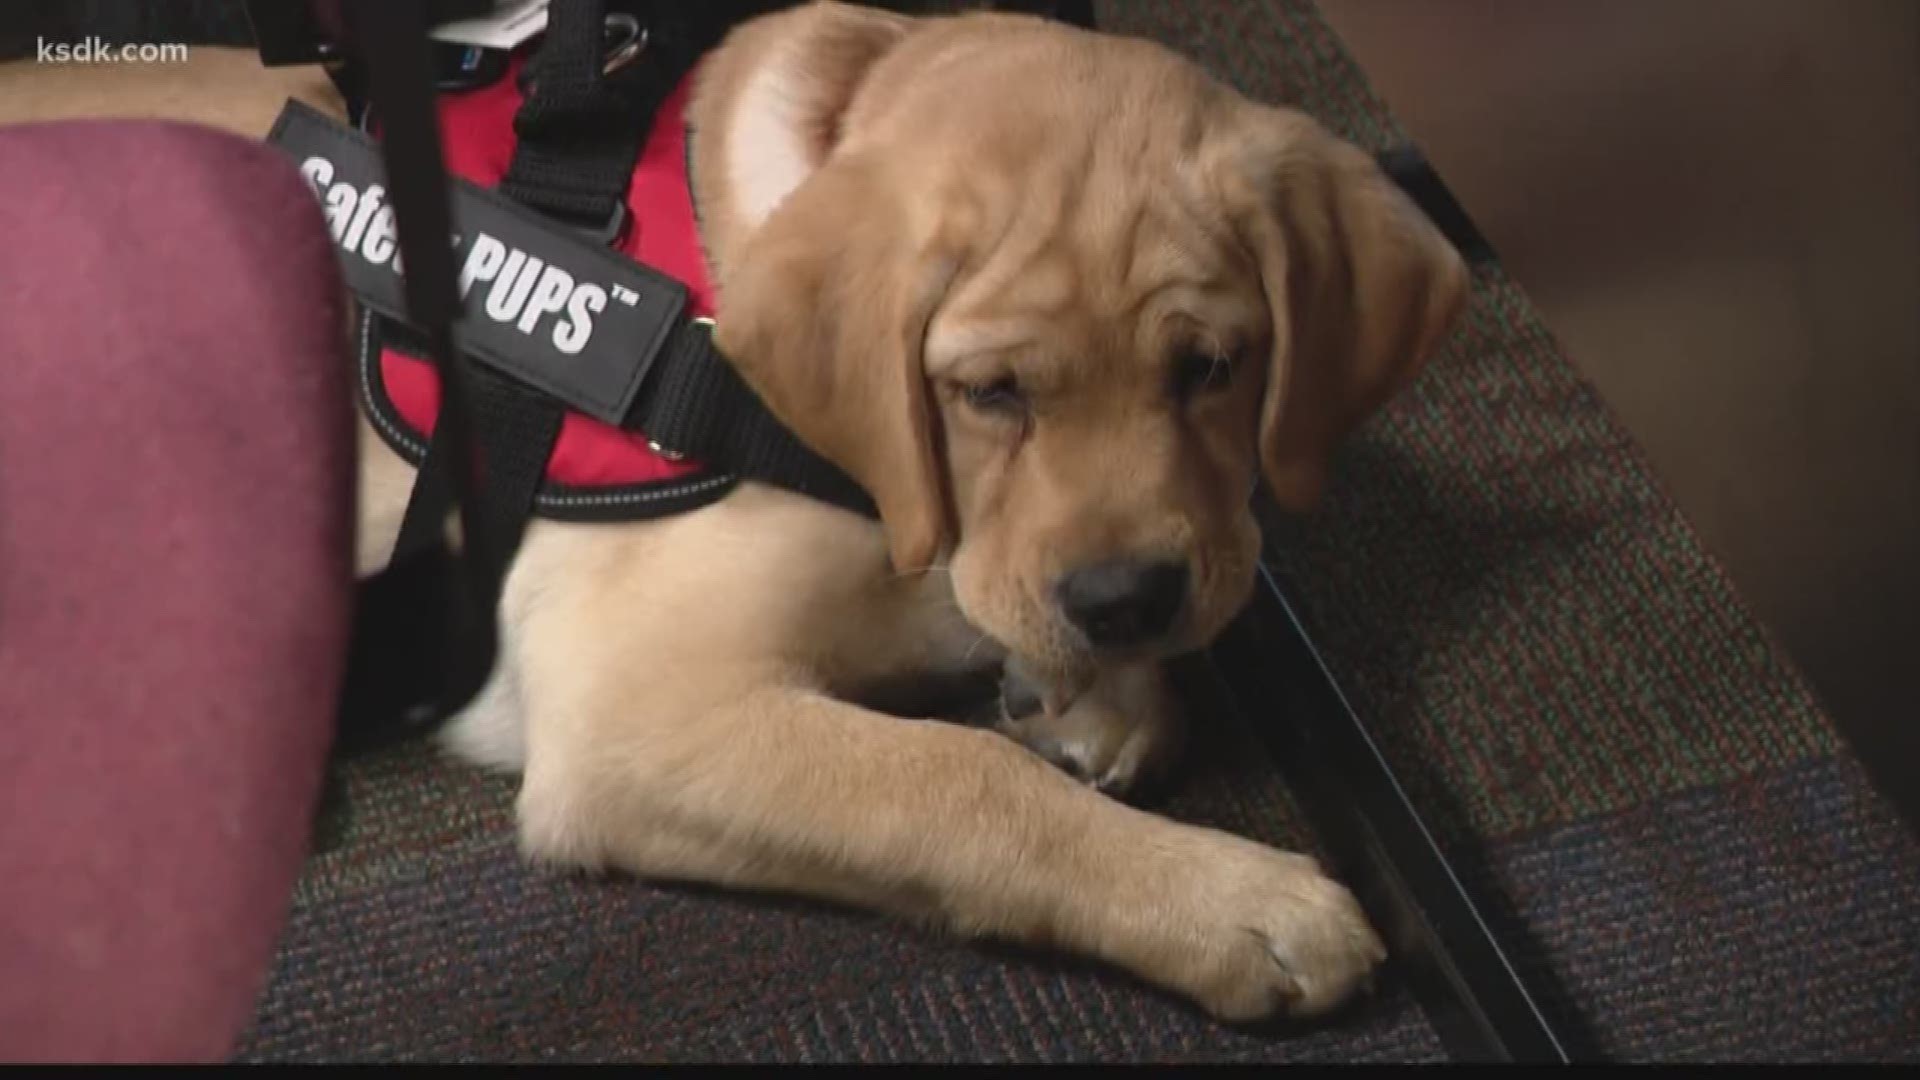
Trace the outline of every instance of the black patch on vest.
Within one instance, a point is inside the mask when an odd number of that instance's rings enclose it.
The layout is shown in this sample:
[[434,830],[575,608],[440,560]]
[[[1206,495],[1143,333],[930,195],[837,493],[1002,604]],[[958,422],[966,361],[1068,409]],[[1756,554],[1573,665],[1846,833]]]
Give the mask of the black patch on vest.
[[[687,308],[687,288],[673,278],[624,258],[477,185],[454,178],[450,209],[464,313],[452,328],[459,351],[596,419],[618,426],[628,414],[646,374]],[[384,169],[374,142],[298,101],[289,100],[267,140],[292,158],[321,201],[339,252],[346,283],[367,306],[404,323],[406,314],[391,211],[384,202]]]

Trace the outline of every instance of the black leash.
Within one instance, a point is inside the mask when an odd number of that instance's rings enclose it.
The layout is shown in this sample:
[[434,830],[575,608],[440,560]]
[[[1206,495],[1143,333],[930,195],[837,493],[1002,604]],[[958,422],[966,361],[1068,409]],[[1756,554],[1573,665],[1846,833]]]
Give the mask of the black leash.
[[369,102],[377,105],[390,133],[384,145],[398,247],[411,268],[403,283],[409,318],[422,334],[444,390],[436,441],[443,443],[442,460],[461,463],[442,471],[447,496],[460,510],[465,541],[457,558],[439,537],[394,557],[387,569],[361,586],[339,712],[338,746],[351,747],[374,725],[407,732],[455,713],[479,692],[493,668],[498,646],[494,616],[504,569],[512,555],[480,515],[474,478],[486,468],[470,429],[472,387],[468,366],[457,361],[452,330],[459,308],[452,254],[446,241],[451,222],[434,106],[426,14],[420,3],[352,0],[343,12],[365,59]]
[[[480,691],[497,655],[496,611],[506,571],[517,551],[565,413],[562,402],[461,357],[453,345],[451,325],[459,310],[448,236],[447,181],[434,111],[426,26],[415,4],[374,2],[353,9],[363,36],[368,105],[380,119],[406,280],[411,335],[437,365],[445,395],[387,570],[363,586],[336,746],[349,754],[399,742],[438,726]],[[605,0],[555,0],[544,41],[532,65],[538,72],[516,118],[516,152],[508,174],[509,196],[546,214],[622,224],[632,168],[653,116],[679,76],[664,64],[631,65],[604,75]],[[455,588],[444,524],[459,510],[466,589]],[[610,244],[618,238],[617,228],[599,238]],[[657,59],[673,54],[663,40]]]
[[[664,26],[657,35],[652,20],[639,25],[647,62],[607,70],[605,0],[558,0],[550,6],[545,40],[527,67],[535,74],[515,119],[516,149],[499,190],[513,200],[570,225],[587,228],[599,243],[615,243],[625,225],[626,196],[636,158],[656,112],[683,72]],[[489,467],[480,496],[485,529],[498,547],[517,550],[566,411],[563,402],[500,374],[470,364],[474,423]],[[418,474],[395,550],[406,553],[435,542],[451,507],[447,477],[449,452],[438,425]]]
[[[667,3],[631,4],[609,14],[605,0],[555,0],[542,46],[522,71],[526,97],[515,118],[516,150],[498,190],[519,203],[580,230],[599,243],[615,244],[628,226],[626,196],[637,156],[658,109],[716,34],[688,25],[683,7]],[[666,457],[692,457],[736,477],[757,479],[872,517],[871,498],[851,478],[804,446],[771,413],[712,344],[712,325],[704,320],[683,320],[653,365],[623,426],[642,431]],[[488,474],[484,503],[498,534],[515,542],[538,503],[538,494],[564,412],[562,402],[490,371],[475,367],[472,380],[478,432],[496,469]],[[445,453],[436,434],[422,462],[397,549],[408,552],[435,541],[451,504],[441,465]],[[404,349],[414,341],[407,327],[386,326],[381,333]],[[589,509],[568,516],[593,517]]]
[[[424,734],[455,714],[481,690],[497,659],[497,606],[504,578],[536,506],[568,403],[460,353],[453,330],[461,311],[450,248],[449,177],[441,154],[434,98],[438,88],[422,7],[406,0],[351,0],[347,13],[360,52],[339,74],[353,111],[378,116],[405,286],[405,323],[374,313],[372,325],[402,348],[426,356],[439,372],[444,399],[423,455],[390,566],[361,585],[336,744],[337,752],[355,754]],[[553,0],[545,39],[523,71],[525,98],[515,118],[516,150],[498,194],[603,246],[617,243],[628,226],[626,193],[656,112],[711,42],[681,5],[623,0]],[[764,481],[873,517],[872,500],[848,476],[801,444],[772,414],[713,345],[711,322],[683,314],[671,323],[621,424],[640,431],[668,458],[693,457],[717,472],[719,493],[740,477]],[[461,537],[457,556],[446,534],[447,518],[457,510]]]

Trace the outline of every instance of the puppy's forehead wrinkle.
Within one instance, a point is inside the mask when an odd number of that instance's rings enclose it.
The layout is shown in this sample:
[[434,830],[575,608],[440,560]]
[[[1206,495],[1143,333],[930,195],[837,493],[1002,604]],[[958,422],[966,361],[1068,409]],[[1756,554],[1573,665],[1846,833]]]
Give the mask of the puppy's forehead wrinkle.
[[[1124,281],[1130,264],[1128,251],[1165,243],[1196,256],[1209,251],[1227,229],[1208,206],[1192,160],[1158,155],[1123,156],[1101,146],[1105,140],[1094,132],[1030,138],[982,137],[979,149],[950,155],[951,165],[973,159],[977,166],[955,181],[987,208],[1000,226],[975,257],[998,272],[1021,272],[1044,260],[1074,257],[1089,269],[1105,269]],[[1109,254],[1121,257],[1116,261],[1099,258]]]
[[994,319],[944,318],[936,322],[929,335],[925,351],[927,372],[937,376],[945,374],[954,366],[969,357],[1015,349],[1031,341],[1035,332],[1034,321],[1021,317]]
[[[1259,296],[1258,274],[1241,249],[1209,175],[1230,135],[1231,95],[1214,87],[1197,68],[1146,43],[1050,40],[1043,45],[986,36],[920,57],[912,38],[888,62],[896,67],[863,88],[858,140],[875,139],[894,160],[917,163],[892,173],[905,199],[942,218],[942,231],[965,247],[964,269],[929,330],[924,361],[932,373],[974,354],[1038,346],[1061,360],[1114,361],[1163,351],[1175,338],[1194,338],[1195,330],[1169,326],[1183,313],[1215,335],[1244,335],[1238,325],[1216,326],[1207,313],[1231,308],[1238,292]],[[907,80],[895,70],[924,71],[929,63],[943,68],[939,80]],[[940,97],[884,91],[940,83]],[[1015,80],[1036,89],[1019,95],[1006,92]],[[962,230],[951,223],[963,206],[970,224]]]
[[1066,185],[1033,183],[1025,187],[1052,186],[1056,194],[1023,199],[1016,184],[993,184],[982,201],[998,205],[992,214],[1002,222],[987,238],[976,238],[968,280],[954,292],[948,309],[961,318],[985,314],[1003,322],[1022,317],[1047,318],[1074,304],[1078,298],[1077,274],[1071,253],[1063,250],[1059,233],[1060,210],[1054,202],[1066,198]]

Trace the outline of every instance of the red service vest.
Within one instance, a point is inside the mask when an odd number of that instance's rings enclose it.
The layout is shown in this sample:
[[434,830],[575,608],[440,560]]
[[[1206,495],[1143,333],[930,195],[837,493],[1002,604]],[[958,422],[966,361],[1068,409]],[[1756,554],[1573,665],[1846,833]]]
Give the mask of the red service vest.
[[[671,459],[650,447],[646,433],[617,427],[570,409],[565,414],[534,509],[543,516],[607,518],[643,517],[662,508],[687,509],[719,498],[733,482],[693,459]],[[688,287],[688,314],[711,317],[715,307],[689,186],[685,110],[692,80],[691,72],[664,101],[639,155],[626,196],[630,222],[615,250],[674,278]],[[377,315],[365,314],[358,345],[362,404],[388,446],[416,465],[424,458],[441,399],[438,374],[428,359],[381,341],[375,354]],[[437,100],[445,163],[450,173],[490,190],[504,178],[517,143],[512,123],[524,99],[516,76],[527,57],[515,55],[505,75],[484,87],[444,93]]]

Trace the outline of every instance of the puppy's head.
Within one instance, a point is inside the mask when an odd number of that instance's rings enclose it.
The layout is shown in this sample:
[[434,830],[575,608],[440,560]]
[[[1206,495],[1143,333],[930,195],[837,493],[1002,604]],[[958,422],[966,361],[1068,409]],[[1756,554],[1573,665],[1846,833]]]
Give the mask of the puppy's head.
[[[1259,545],[1249,500],[1263,478],[1281,505],[1305,510],[1320,496],[1336,444],[1411,377],[1462,304],[1466,274],[1458,257],[1364,155],[1299,113],[1255,105],[1160,47],[1002,15],[919,22],[818,4],[769,37],[719,133],[732,147],[717,153],[738,208],[734,240],[715,251],[721,277],[720,343],[785,423],[866,486],[881,510],[895,567],[907,573],[947,559],[964,613],[1037,671],[1068,678],[1102,661],[1165,656],[1205,644],[1247,599]],[[769,129],[789,132],[786,153],[767,146]],[[785,110],[785,128],[751,110]]]

